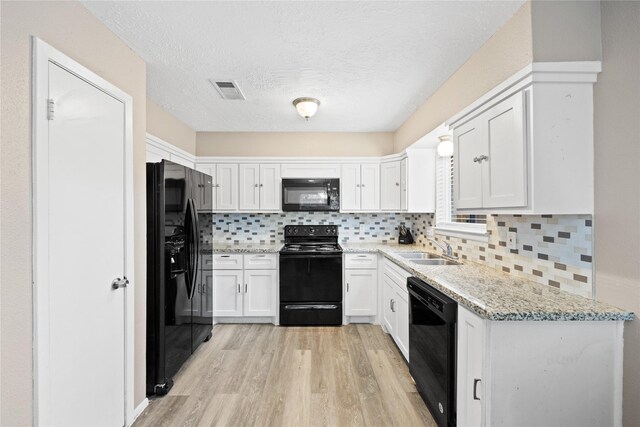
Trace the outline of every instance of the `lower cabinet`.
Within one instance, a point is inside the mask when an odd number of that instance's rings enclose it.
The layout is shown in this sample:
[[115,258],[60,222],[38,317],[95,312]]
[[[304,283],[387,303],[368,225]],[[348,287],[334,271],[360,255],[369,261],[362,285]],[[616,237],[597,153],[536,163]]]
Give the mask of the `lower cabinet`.
[[377,312],[378,299],[377,272],[377,254],[368,253],[366,254],[345,254],[345,268],[344,279],[345,301],[345,316],[376,316]]
[[222,254],[214,256],[213,285],[213,316],[217,318],[234,317],[272,317],[276,315],[277,279],[277,254]]
[[457,333],[457,377],[456,382],[457,398],[456,402],[457,408],[457,425],[462,426],[482,426],[482,419],[483,377],[485,320],[474,314],[458,304]]
[[409,303],[408,292],[406,289],[406,280],[411,274],[408,272],[385,259],[383,267],[382,306],[382,323],[386,330],[392,337],[394,341],[407,361],[409,360]]

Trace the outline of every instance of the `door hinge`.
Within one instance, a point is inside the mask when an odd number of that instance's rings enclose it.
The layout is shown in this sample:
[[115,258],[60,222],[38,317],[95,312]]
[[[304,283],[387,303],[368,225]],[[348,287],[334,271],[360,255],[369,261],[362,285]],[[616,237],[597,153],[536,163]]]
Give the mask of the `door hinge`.
[[55,101],[52,99],[47,99],[47,119],[49,120],[53,120],[54,118],[54,113]]

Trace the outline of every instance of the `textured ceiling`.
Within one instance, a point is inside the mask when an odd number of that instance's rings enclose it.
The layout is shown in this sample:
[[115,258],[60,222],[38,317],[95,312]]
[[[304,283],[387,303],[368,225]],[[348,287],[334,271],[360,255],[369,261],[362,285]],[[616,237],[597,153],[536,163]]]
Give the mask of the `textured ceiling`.
[[[84,5],[147,62],[147,90],[150,98],[197,131],[394,131],[521,6],[523,1],[495,2],[476,1],[468,2],[435,1],[415,2],[336,2],[314,1],[285,2],[83,1]],[[235,79],[247,98],[243,101],[224,101],[207,80],[212,79]],[[312,96],[322,101],[317,115],[307,122],[298,116],[290,101],[301,96]]]

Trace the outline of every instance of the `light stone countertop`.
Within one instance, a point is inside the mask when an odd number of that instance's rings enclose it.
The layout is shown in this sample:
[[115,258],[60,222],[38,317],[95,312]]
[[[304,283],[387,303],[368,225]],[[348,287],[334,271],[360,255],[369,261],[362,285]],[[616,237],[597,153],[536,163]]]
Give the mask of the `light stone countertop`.
[[635,317],[632,312],[620,309],[613,306],[569,293],[565,291],[511,275],[476,263],[468,262],[458,265],[432,266],[419,265],[399,256],[397,252],[429,252],[416,245],[341,243],[345,253],[380,252],[385,257],[484,318],[496,321],[586,321],[631,320]]
[[284,244],[256,243],[257,242],[245,243],[246,242],[236,244],[223,242],[224,243],[214,242],[213,245],[209,245],[207,248],[201,249],[200,253],[212,253],[216,254],[223,253],[278,253]]

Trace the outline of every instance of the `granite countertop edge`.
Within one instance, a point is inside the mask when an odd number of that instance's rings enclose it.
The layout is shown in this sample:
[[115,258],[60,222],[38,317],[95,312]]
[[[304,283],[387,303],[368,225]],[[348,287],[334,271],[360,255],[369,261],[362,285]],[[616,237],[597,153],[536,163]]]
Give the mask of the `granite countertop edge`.
[[[633,320],[635,316],[633,312],[616,307],[518,277],[513,276],[479,264],[463,262],[457,266],[419,266],[397,255],[398,252],[429,252],[423,248],[414,245],[384,244],[352,244],[346,243],[342,245],[345,253],[378,253],[445,294],[483,318],[494,321],[618,321]],[[486,301],[480,293],[474,296],[472,287],[465,292],[461,292],[451,285],[459,284],[463,281],[475,281],[481,277],[486,289],[491,288],[492,296],[496,301]],[[461,275],[470,277],[465,279],[459,279]]]

